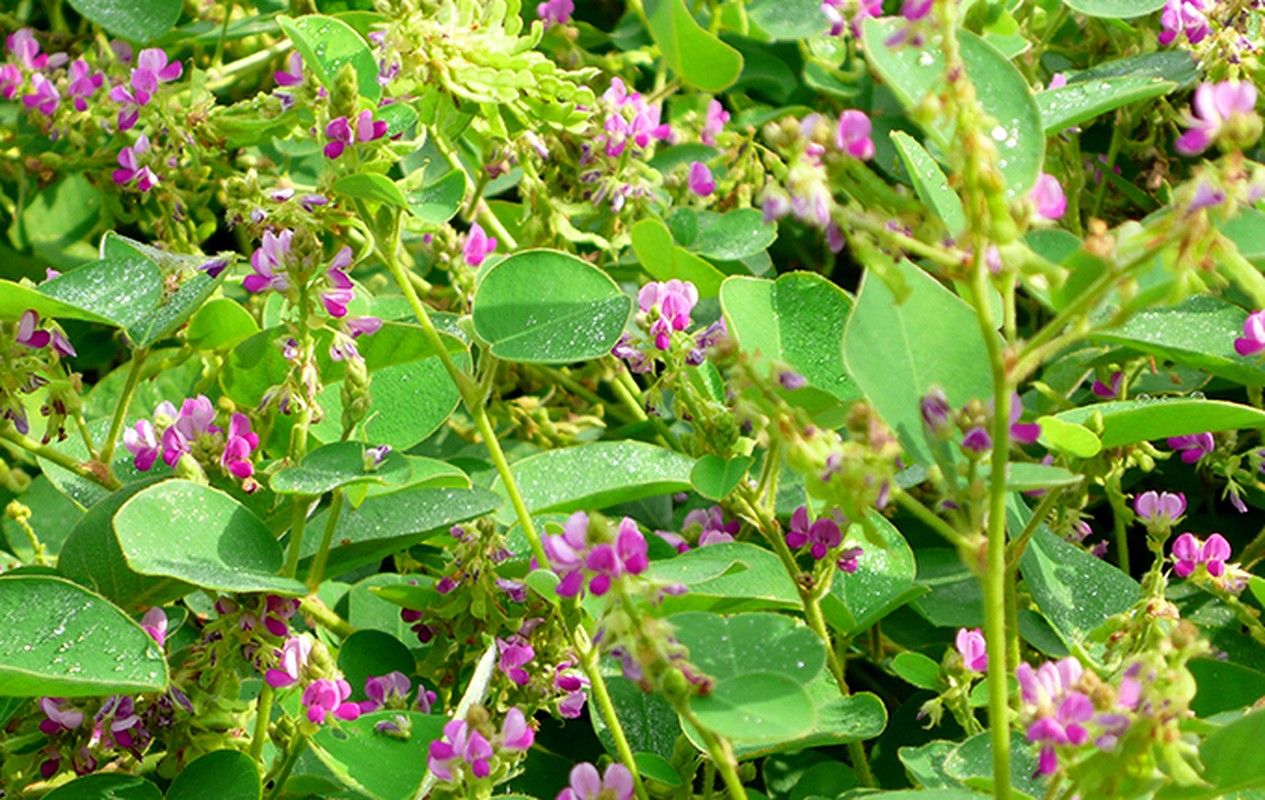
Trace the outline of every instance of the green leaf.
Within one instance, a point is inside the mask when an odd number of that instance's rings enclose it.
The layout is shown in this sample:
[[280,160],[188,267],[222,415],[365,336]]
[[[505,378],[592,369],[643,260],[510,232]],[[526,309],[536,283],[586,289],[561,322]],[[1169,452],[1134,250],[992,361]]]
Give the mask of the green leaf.
[[1128,104],[1167,94],[1177,88],[1177,84],[1152,77],[1142,76],[1123,76],[1092,81],[1072,83],[1060,88],[1046,90],[1037,94],[1035,99],[1040,110],[1042,125],[1047,136],[1053,136],[1068,128],[1093,119],[1107,112]]
[[940,665],[929,657],[917,652],[901,652],[891,662],[891,670],[908,682],[920,688],[937,692],[941,691],[940,680]]
[[1192,434],[1265,426],[1265,412],[1250,406],[1223,401],[1189,398],[1157,398],[1099,403],[1059,413],[1055,418],[1097,429],[1097,418],[1101,415],[1102,431],[1099,435],[1104,449],[1138,442]]
[[645,0],[643,6],[648,29],[664,60],[684,81],[703,91],[715,93],[722,91],[735,82],[742,71],[743,59],[737,51],[700,27],[682,0]]
[[1235,334],[1242,331],[1248,314],[1241,308],[1215,297],[1198,295],[1176,306],[1143,309],[1135,313],[1124,325],[1093,335],[1096,340],[1130,347],[1143,353],[1165,359],[1249,386],[1265,386],[1265,366],[1258,359],[1241,357],[1234,349]]
[[346,197],[378,203],[382,203],[404,209],[410,208],[408,199],[396,184],[384,175],[368,173],[358,173],[339,178],[332,186],[333,191]]
[[808,685],[826,665],[826,654],[821,639],[805,626],[788,616],[772,613],[747,613],[726,617],[713,613],[688,612],[672,615],[668,620],[675,628],[675,638],[690,649],[690,661],[707,675],[718,680],[753,673],[774,673],[784,676],[801,685]]
[[1086,16],[1103,18],[1120,19],[1128,19],[1143,16],[1154,12],[1164,7],[1164,0],[1064,0],[1064,4],[1070,9]]
[[1012,463],[1007,465],[1006,482],[1007,489],[1013,491],[1028,491],[1071,486],[1080,482],[1084,476],[1074,474],[1062,468],[1034,463]]
[[859,560],[861,567],[855,574],[836,574],[831,584],[829,593],[822,599],[822,612],[829,624],[844,635],[850,637],[871,626],[880,619],[925,591],[914,587],[916,568],[913,552],[899,531],[884,517],[873,515],[869,518],[883,541],[884,547],[875,546],[867,540],[863,541],[864,551]]
[[1101,442],[1093,432],[1081,425],[1062,420],[1056,417],[1048,416],[1037,419],[1041,429],[1039,442],[1046,447],[1073,455],[1080,458],[1090,458],[1098,454],[1102,448]]
[[337,442],[319,448],[309,453],[298,466],[281,469],[270,477],[270,485],[273,491],[284,494],[320,495],[335,488],[366,484],[388,487],[388,491],[414,485],[434,485],[443,480],[457,480],[456,485],[468,485],[468,480],[460,470],[444,462],[433,459],[405,455],[397,451],[390,452],[378,468],[371,470],[366,468],[365,445],[357,442]]
[[706,454],[699,460],[691,471],[690,480],[695,490],[706,498],[719,501],[725,498],[742,480],[755,459],[751,457],[738,457],[727,461],[713,454]]
[[700,722],[716,733],[745,744],[776,744],[798,739],[810,733],[816,721],[815,708],[806,690],[792,678],[784,674],[768,672],[749,672],[718,680],[709,695],[692,697],[690,706]]
[[149,606],[157,606],[184,596],[195,590],[193,585],[168,578],[139,575],[129,567],[114,532],[113,517],[120,507],[139,492],[157,483],[158,478],[147,478],[116,491],[92,506],[72,531],[63,546],[58,561],[58,571],[68,578],[97,592],[125,609],[138,609]]
[[[619,721],[630,746],[635,752],[652,754],[671,759],[681,729],[679,718],[671,705],[661,693],[647,694],[635,683],[623,677],[616,666],[614,673],[606,676],[607,686]],[[595,732],[608,754],[617,757],[618,753],[614,740],[601,714],[590,711],[589,716]],[[542,574],[538,570],[530,575]]]
[[604,272],[572,255],[554,250],[537,249],[518,252],[497,263],[486,273],[476,291],[472,312],[476,334],[491,345],[491,352],[501,359],[528,363],[562,364],[607,356],[623,331],[632,311],[632,302]]
[[920,199],[940,217],[950,234],[955,236],[964,230],[966,222],[960,198],[948,184],[948,180],[935,160],[917,140],[902,131],[894,130],[891,134],[891,139],[902,159]]
[[367,42],[348,24],[335,18],[321,15],[309,15],[296,19],[285,16],[278,17],[278,22],[303,57],[305,66],[312,69],[320,83],[329,91],[333,91],[336,78],[345,65],[350,64],[355,68],[361,98],[376,106],[381,96],[381,86],[378,82],[378,68],[377,61]]
[[909,294],[900,302],[885,282],[872,270],[866,270],[845,337],[844,352],[849,374],[886,423],[897,433],[903,446],[919,462],[930,463],[931,458],[923,433],[920,400],[934,384],[944,390],[952,407],[959,407],[972,399],[985,399],[992,396],[992,382],[985,345],[974,311],[967,304],[917,267],[906,261],[897,262],[894,271]]
[[[969,78],[973,81],[982,112],[992,118],[986,128],[998,151],[998,167],[1006,179],[1006,195],[1010,198],[1021,198],[1032,188],[1043,165],[1046,139],[1039,110],[1021,73],[999,52],[976,35],[963,31],[960,35],[961,55]],[[865,20],[863,40],[868,63],[896,95],[909,112],[920,106],[924,96],[943,89],[945,67],[942,53],[932,49],[913,47],[888,47],[884,42],[906,23],[898,18]],[[952,126],[940,118],[924,127],[927,137],[948,152],[953,135]]]
[[437,225],[445,223],[456,215],[464,198],[466,185],[464,173],[454,169],[427,186],[405,193],[406,201],[411,212],[420,220]]
[[86,19],[100,26],[113,35],[134,42],[143,44],[148,43],[171,30],[179,19],[182,8],[181,0],[150,0],[142,5],[131,0],[69,0],[69,4]]
[[354,698],[365,697],[366,680],[371,677],[380,677],[392,672],[399,672],[411,677],[416,668],[415,660],[408,648],[396,636],[377,630],[358,630],[344,640],[339,650],[337,664],[352,688]]
[[418,122],[418,114],[412,106],[404,102],[395,102],[389,105],[380,107],[375,111],[376,119],[387,122],[388,126],[385,136],[389,138],[404,134]]
[[828,21],[822,12],[820,0],[752,0],[747,9],[748,18],[775,39],[788,40],[797,40],[824,33],[828,27]]
[[[1140,585],[1128,575],[1112,565],[1054,535],[1042,526],[1033,537],[1024,551],[1020,561],[1023,577],[1038,607],[1054,629],[1069,647],[1078,644],[1110,617],[1131,607],[1138,599]],[[1008,502],[1008,524],[1013,531],[1022,530],[1032,514],[1013,493]]]
[[711,212],[705,212],[698,215],[698,233],[690,247],[708,258],[724,261],[737,261],[765,250],[776,240],[778,233],[777,222],[765,222],[761,211],[749,207],[730,211],[722,215]]
[[[988,732],[970,737],[947,754],[942,767],[947,775],[964,784],[991,788],[993,784],[992,744]],[[1033,748],[1020,733],[1016,732],[1011,735],[1011,761],[1010,780],[1011,786],[1030,797],[1041,797],[1045,795],[1046,782],[1037,776],[1037,765]]]
[[11,575],[0,578],[0,672],[5,695],[78,697],[165,690],[168,678],[167,665],[159,647],[139,625],[105,598],[63,578],[44,575]]
[[18,223],[13,226],[11,236],[15,245],[30,252],[37,259],[49,261],[54,268],[62,269],[74,267],[96,256],[95,250],[90,243],[101,223],[103,201],[102,190],[83,172],[62,173],[59,179],[37,192],[24,205]]
[[1221,713],[1245,708],[1254,704],[1265,694],[1265,673],[1237,664],[1209,658],[1199,658],[1190,661],[1188,667],[1198,686],[1198,690],[1192,702],[1192,709],[1199,718],[1207,718]]
[[44,800],[162,800],[163,795],[160,789],[152,782],[142,777],[116,773],[97,773],[76,778],[58,787],[44,796]]
[[681,583],[690,589],[685,595],[664,597],[655,614],[669,614],[686,611],[734,612],[767,609],[799,608],[801,600],[797,589],[776,555],[764,548],[746,542],[730,542],[694,549],[669,560],[652,562],[649,573],[653,580],[666,584]]
[[1243,257],[1256,266],[1260,267],[1265,265],[1265,214],[1252,208],[1242,208],[1233,219],[1218,222],[1217,227],[1234,242]]
[[[520,460],[511,465],[511,470],[527,508],[534,513],[596,509],[649,496],[689,490],[693,463],[689,458],[670,450],[635,440],[598,442],[543,452]],[[494,491],[502,492],[500,477],[493,484]]]
[[137,253],[127,257],[105,258],[76,268],[40,285],[39,291],[46,296],[79,310],[79,314],[59,314],[58,316],[104,322],[126,328],[142,324],[162,300],[162,276],[157,265]]
[[228,748],[209,753],[198,758],[183,769],[171,784],[166,794],[166,800],[259,800],[262,796],[262,783],[255,760],[245,753]]
[[839,401],[858,399],[860,392],[843,364],[843,333],[852,302],[844,291],[816,273],[794,272],[780,276],[775,282],[760,278],[729,277],[721,288],[721,305],[730,334],[744,351],[781,362],[806,379],[810,387],[826,392]]
[[219,591],[266,592],[287,595],[301,595],[307,592],[302,583],[276,575],[282,564],[282,551],[269,529],[251,512],[224,492],[184,480],[169,480],[147,488],[124,503],[113,519],[119,545],[130,568],[139,574],[175,578],[200,587]]
[[672,235],[665,224],[656,217],[647,217],[638,221],[632,228],[632,244],[634,251],[646,272],[658,281],[677,279],[692,282],[698,290],[700,297],[714,297],[719,291],[725,275],[705,260],[674,243]]
[[1188,50],[1174,49],[1141,54],[1104,62],[1083,71],[1066,74],[1069,84],[1125,76],[1150,77],[1174,82],[1181,88],[1189,88],[1200,78],[1197,63]]
[[669,786],[676,787],[682,785],[681,777],[667,758],[654,753],[639,752],[634,754],[634,761],[637,766],[638,773],[644,778],[649,778]]
[[207,351],[225,349],[257,333],[259,328],[254,319],[238,302],[225,298],[217,298],[206,303],[193,314],[186,334],[188,343],[197,350]]
[[[346,787],[376,800],[394,800],[413,796],[427,768],[427,758],[418,755],[427,753],[431,741],[441,738],[448,717],[408,711],[380,711],[364,715],[353,721],[323,726],[311,739],[311,745],[318,758]],[[375,732],[376,724],[385,720],[399,724],[398,717],[406,721],[407,739]]]

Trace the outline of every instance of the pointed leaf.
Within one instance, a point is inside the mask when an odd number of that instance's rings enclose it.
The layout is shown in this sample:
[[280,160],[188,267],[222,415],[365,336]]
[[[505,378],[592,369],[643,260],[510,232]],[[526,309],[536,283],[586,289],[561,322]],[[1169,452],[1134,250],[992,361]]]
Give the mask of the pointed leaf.
[[1142,441],[1163,440],[1169,437],[1265,426],[1265,412],[1251,406],[1223,401],[1192,398],[1157,398],[1099,403],[1059,413],[1057,419],[1084,425],[1096,429],[1097,420],[1101,417],[1102,431],[1100,435],[1102,447],[1111,448]]
[[313,71],[327,91],[333,91],[335,81],[345,65],[350,64],[355,68],[360,96],[376,106],[381,96],[382,87],[378,82],[378,68],[377,61],[367,42],[348,24],[333,17],[314,14],[294,19],[283,15],[277,19],[283,31],[288,35],[303,58],[305,66]]

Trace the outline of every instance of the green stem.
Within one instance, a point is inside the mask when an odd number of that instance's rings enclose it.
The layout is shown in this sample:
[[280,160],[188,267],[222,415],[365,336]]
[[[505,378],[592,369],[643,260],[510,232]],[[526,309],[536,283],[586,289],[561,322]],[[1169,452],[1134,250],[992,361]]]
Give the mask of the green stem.
[[719,737],[698,720],[697,716],[690,710],[687,704],[683,703],[677,707],[678,713],[698,731],[708,752],[711,762],[720,774],[732,800],[746,800],[747,794],[736,769],[736,760],[726,740]]
[[47,445],[41,444],[22,435],[10,427],[0,432],[0,438],[33,455],[67,470],[84,479],[113,491],[122,487],[122,483],[107,471],[102,473],[94,472],[82,462],[76,460],[70,456]]
[[116,406],[106,438],[96,456],[97,461],[109,468],[112,462],[115,450],[123,429],[131,402],[139,382],[143,366],[149,351],[143,347],[134,351],[124,385]]
[[621,761],[629,769],[633,776],[637,797],[641,800],[648,800],[649,796],[638,771],[633,752],[623,729],[600,668],[597,652],[582,625],[577,625],[571,632],[572,645],[576,651],[581,666],[590,683],[590,697],[597,706],[611,734]]
[[276,57],[292,49],[292,44],[289,39],[284,39],[279,42],[246,57],[235,61],[218,70],[212,75],[208,76],[206,87],[207,91],[214,92],[228,87],[235,83],[240,75],[263,67]]
[[973,549],[970,539],[954,528],[915,498],[903,491],[895,492],[895,500],[903,509],[913,514],[922,522],[961,550],[969,550]]
[[307,737],[301,734],[296,734],[295,740],[285,752],[283,763],[274,781],[274,785],[268,794],[268,800],[276,800],[283,796],[285,783],[306,746],[308,742]]
[[355,628],[348,622],[337,615],[315,595],[308,595],[300,600],[300,608],[302,612],[323,627],[338,636],[345,638],[355,632]]
[[264,681],[259,695],[256,708],[256,718],[254,731],[250,744],[249,754],[257,763],[262,757],[264,745],[268,738],[268,731],[274,694],[273,686]]
[[282,573],[282,577],[293,578],[297,573],[297,569],[301,554],[301,546],[305,530],[307,511],[312,500],[311,496],[302,495],[294,497],[286,562]]
[[[327,514],[327,519],[320,544],[309,569],[306,582],[310,591],[314,592],[319,588],[335,532],[340,518],[344,495],[341,489],[333,489],[332,498]],[[297,546],[294,552],[299,552]]]

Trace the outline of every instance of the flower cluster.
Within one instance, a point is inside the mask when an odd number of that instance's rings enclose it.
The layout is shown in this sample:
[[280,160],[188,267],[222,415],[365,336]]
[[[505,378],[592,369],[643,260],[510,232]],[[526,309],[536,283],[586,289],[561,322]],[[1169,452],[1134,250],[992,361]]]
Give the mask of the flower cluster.
[[802,505],[793,512],[789,529],[785,537],[786,545],[795,551],[807,547],[812,558],[819,561],[827,557],[831,552],[837,552],[836,561],[838,568],[846,573],[855,573],[858,568],[858,558],[863,554],[863,548],[856,546],[838,550],[843,541],[840,519],[843,523],[843,528],[847,528],[847,521],[836,511],[837,516],[826,515],[810,522],[808,508]]
[[1167,0],[1161,14],[1162,31],[1157,39],[1161,46],[1168,46],[1182,36],[1192,45],[1198,44],[1207,36],[1210,30],[1207,15],[1215,6],[1215,0]]
[[[0,421],[8,420],[19,434],[28,435],[30,427],[25,404],[19,395],[28,395],[50,384],[49,376],[65,371],[58,365],[61,358],[77,356],[75,349],[59,328],[43,325],[37,311],[26,310],[15,325],[0,327],[0,401]],[[43,440],[46,444],[56,431],[58,440],[66,437],[62,424],[66,416],[64,392],[74,390],[69,381],[55,381],[49,392],[49,401],[40,411],[49,418],[49,426]]]
[[493,734],[487,727],[486,712],[475,706],[468,719],[452,720],[445,725],[443,738],[430,743],[427,765],[431,773],[441,781],[452,784],[484,779],[491,776],[501,754],[516,755],[527,751],[534,742],[534,732],[520,709],[512,708],[506,713],[500,732]]
[[373,120],[373,113],[368,110],[363,110],[357,115],[354,124],[346,116],[333,119],[326,125],[325,134],[329,140],[323,151],[325,156],[332,160],[337,159],[349,148],[353,148],[356,143],[366,143],[380,139],[386,135],[388,128],[387,122]]
[[1231,556],[1231,549],[1227,540],[1218,533],[1211,534],[1206,541],[1202,540],[1190,533],[1183,533],[1173,542],[1172,551],[1174,562],[1173,572],[1180,577],[1188,577],[1194,573],[1199,566],[1203,566],[1209,576],[1218,578],[1226,574],[1227,567],[1226,560]]
[[[645,373],[653,370],[656,358],[661,354],[673,350],[674,333],[686,331],[692,323],[691,314],[700,299],[694,283],[673,279],[666,282],[651,282],[642,287],[638,295],[639,312],[634,319],[638,328],[646,333],[649,341],[637,343],[630,334],[624,334],[612,349],[612,355],[626,361],[634,373]],[[695,367],[702,363],[706,355],[706,349],[725,334],[723,319],[718,322],[693,339],[686,339],[685,362]]]
[[138,471],[148,471],[161,456],[167,466],[174,468],[183,456],[191,455],[195,462],[203,466],[217,462],[226,474],[239,479],[250,479],[255,470],[249,459],[259,445],[258,435],[252,432],[249,418],[240,413],[232,413],[227,431],[214,424],[216,411],[210,400],[204,395],[184,400],[178,412],[172,402],[164,401],[155,411],[153,421],[142,419],[123,434],[124,445],[133,456],[133,464]]
[[151,151],[150,139],[142,132],[133,145],[123,147],[116,158],[120,168],[111,173],[113,181],[120,186],[135,185],[136,189],[143,193],[150,191],[160,180],[147,164],[142,164],[145,154]]
[[[930,442],[941,442],[951,437],[954,426],[962,431],[961,449],[970,457],[977,458],[990,451],[993,445],[990,429],[992,416],[991,401],[988,408],[976,403],[969,403],[959,412],[955,414],[944,391],[934,386],[922,399],[920,405],[925,434]],[[1018,394],[1014,392],[1011,399],[1009,421],[1010,438],[1017,444],[1034,444],[1040,435],[1040,426],[1035,423],[1022,423],[1023,406]]]
[[167,54],[160,47],[142,50],[136,57],[136,67],[132,70],[129,83],[114,86],[109,93],[109,99],[123,106],[119,111],[117,124],[120,131],[125,131],[135,126],[139,118],[140,109],[148,105],[161,84],[179,79],[184,71],[180,61],[170,62]]
[[580,717],[587,700],[587,689],[590,684],[589,680],[578,667],[574,659],[569,659],[558,664],[555,670],[553,681],[553,688],[563,695],[558,704],[558,714],[567,719],[575,719]]
[[1255,111],[1257,92],[1255,85],[1247,81],[1225,81],[1217,84],[1203,83],[1196,89],[1193,102],[1193,114],[1187,114],[1184,121],[1189,128],[1175,142],[1174,147],[1182,156],[1193,156],[1202,153],[1215,143],[1222,143],[1232,150],[1252,145],[1261,135],[1262,121]]
[[626,575],[639,575],[648,568],[647,545],[644,537],[633,520],[625,516],[618,525],[612,541],[604,541],[609,534],[604,524],[594,521],[592,525],[589,516],[583,512],[576,512],[570,518],[561,533],[546,536],[543,544],[550,566],[561,579],[556,591],[559,597],[573,597],[581,592],[587,578],[589,591],[598,596],[606,594],[617,580]]

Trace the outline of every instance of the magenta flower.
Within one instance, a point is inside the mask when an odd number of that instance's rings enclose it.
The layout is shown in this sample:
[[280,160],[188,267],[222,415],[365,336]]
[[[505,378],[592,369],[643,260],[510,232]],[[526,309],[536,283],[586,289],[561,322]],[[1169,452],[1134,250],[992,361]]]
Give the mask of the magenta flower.
[[1212,534],[1205,542],[1189,533],[1184,533],[1175,540],[1172,547],[1172,554],[1175,562],[1174,573],[1184,578],[1192,574],[1198,565],[1203,564],[1211,576],[1220,577],[1225,574],[1226,568],[1225,560],[1231,556],[1231,549],[1227,540],[1218,533]]
[[569,519],[561,534],[548,535],[544,538],[543,545],[550,567],[562,578],[555,592],[561,597],[573,597],[583,588],[583,566],[588,547],[588,536],[589,518],[584,512],[575,512]]
[[142,617],[141,626],[161,648],[165,642],[168,626],[167,616],[161,607],[153,607]]
[[163,460],[169,466],[174,468],[182,455],[191,452],[192,446],[200,437],[221,434],[222,430],[214,425],[215,409],[208,397],[200,395],[196,398],[185,399],[178,414],[170,403],[162,403],[156,411],[156,415],[162,414],[174,418],[174,422],[167,427],[162,436]]
[[1197,44],[1205,38],[1209,32],[1209,26],[1205,14],[1214,6],[1210,0],[1167,0],[1161,16],[1162,31],[1158,38],[1160,46],[1167,46],[1184,34],[1190,44]]
[[150,734],[144,727],[141,719],[135,712],[135,700],[129,695],[113,695],[107,699],[94,717],[93,737],[101,742],[106,748],[113,747],[130,750],[141,745],[150,738]]
[[574,0],[546,0],[537,5],[536,10],[537,16],[543,20],[546,28],[556,24],[566,24],[574,13]]
[[497,646],[500,654],[499,667],[509,678],[512,682],[519,686],[523,686],[530,682],[530,674],[522,668],[534,658],[534,648],[521,636],[514,635],[508,640],[497,638]]
[[21,315],[17,328],[15,341],[28,348],[36,350],[46,347],[51,342],[51,334],[47,331],[38,328],[39,322],[39,316],[36,311],[28,309]]
[[1048,220],[1058,220],[1066,213],[1067,201],[1059,181],[1052,175],[1042,172],[1028,195],[1038,216]]
[[47,735],[51,736],[76,729],[84,722],[85,714],[80,710],[68,705],[69,701],[65,698],[49,697],[44,697],[39,699],[39,706],[48,718],[39,723],[39,729]]
[[463,765],[468,766],[472,775],[478,778],[487,777],[490,773],[489,759],[493,756],[493,750],[490,743],[476,730],[472,729],[466,720],[452,720],[444,726],[444,738],[432,741],[429,747],[427,766],[431,773],[441,781],[454,781],[454,768]]
[[1036,423],[1023,423],[1019,422],[1023,412],[1022,402],[1017,392],[1012,394],[1010,409],[1010,435],[1015,442],[1021,444],[1034,444],[1040,436],[1040,425]]
[[1175,141],[1175,148],[1182,156],[1193,156],[1201,153],[1213,144],[1227,125],[1235,123],[1242,117],[1254,114],[1257,92],[1253,83],[1246,81],[1225,81],[1215,84],[1203,83],[1196,89],[1193,104],[1194,115],[1187,115],[1185,121],[1189,128]]
[[0,96],[7,100],[11,100],[16,94],[23,81],[22,74],[15,65],[11,64],[0,65]]
[[868,117],[864,112],[856,110],[846,110],[840,114],[835,135],[835,145],[838,150],[860,160],[870,160],[874,156],[875,146],[871,138],[872,124]]
[[920,410],[925,428],[934,439],[948,432],[952,410],[945,392],[938,387],[932,387],[920,402]]
[[622,763],[611,763],[600,777],[596,767],[592,764],[585,762],[576,765],[571,771],[569,777],[569,786],[560,792],[555,800],[631,800],[635,789],[632,773]]
[[303,60],[301,55],[297,50],[290,53],[287,60],[288,71],[277,70],[274,74],[274,79],[277,84],[281,86],[288,87],[302,85],[304,81],[303,70]]
[[24,95],[22,99],[23,104],[29,109],[36,109],[46,115],[51,116],[55,111],[60,101],[61,95],[52,81],[48,79],[41,73],[36,73],[31,76],[31,85],[32,93]]
[[[697,540],[700,547],[734,541],[734,536],[740,531],[740,523],[737,519],[725,522],[722,508],[716,504],[709,508],[690,511],[683,520],[683,528],[688,531],[696,526],[700,531]],[[682,538],[679,543],[685,546],[685,550],[689,549]],[[678,546],[678,552],[683,552]]]
[[589,583],[589,588],[597,597],[606,594],[614,580],[625,574],[639,574],[648,568],[647,543],[634,521],[625,516],[620,522],[615,543],[611,544],[604,543],[596,546],[589,553],[585,561],[585,567],[594,574]]
[[65,94],[73,98],[74,107],[81,112],[86,111],[88,107],[88,101],[104,83],[104,75],[100,73],[93,73],[87,62],[81,58],[71,63],[69,70],[69,83]]
[[34,30],[30,28],[22,28],[7,36],[6,41],[7,50],[14,55],[19,63],[28,70],[43,70],[48,64],[49,56],[40,53],[40,45],[36,39]]
[[671,340],[671,331],[684,331],[690,324],[690,314],[699,300],[696,287],[690,282],[673,279],[667,282],[651,283],[643,286],[638,295],[640,309],[650,316],[657,309],[659,313],[650,325],[650,334],[654,340],[656,348],[665,351],[669,349]]
[[847,574],[855,574],[859,568],[859,558],[864,552],[863,548],[859,546],[854,546],[843,549],[840,553],[836,561],[836,566],[843,572]]
[[126,448],[134,457],[134,467],[141,472],[148,471],[153,465],[161,451],[152,423],[146,419],[138,420],[133,429],[126,430],[123,434],[123,441]]
[[1118,370],[1112,372],[1109,378],[1109,383],[1104,383],[1099,380],[1095,380],[1091,387],[1091,392],[1096,396],[1102,399],[1110,400],[1119,396],[1123,385],[1123,372]]
[[1028,727],[1027,738],[1030,743],[1041,743],[1038,771],[1043,775],[1050,775],[1056,771],[1058,762],[1054,745],[1080,745],[1088,741],[1089,733],[1083,724],[1094,718],[1094,707],[1092,701],[1080,691],[1069,692],[1058,706],[1054,714],[1037,719]]
[[1196,463],[1215,449],[1215,442],[1211,433],[1195,434],[1168,438],[1167,443],[1170,448],[1181,453],[1181,458],[1184,463],[1191,464]]
[[113,172],[112,177],[116,184],[124,186],[135,182],[136,188],[142,192],[146,192],[159,182],[159,178],[146,166],[140,166],[138,157],[149,151],[151,147],[148,137],[143,133],[138,136],[135,144],[122,148],[117,157],[117,162],[121,168]]
[[800,506],[793,512],[790,529],[785,537],[787,545],[793,549],[799,549],[811,543],[810,554],[816,559],[823,559],[828,551],[842,543],[842,535],[838,523],[829,517],[821,517],[810,524],[807,506]]
[[718,100],[713,99],[709,104],[705,114],[704,125],[700,135],[701,143],[711,146],[717,146],[717,137],[723,130],[725,125],[730,119],[730,113],[726,111]]
[[587,696],[585,689],[589,686],[589,682],[582,672],[574,668],[575,664],[573,660],[568,660],[559,664],[556,669],[553,681],[553,685],[556,690],[566,693],[564,697],[559,703],[558,710],[560,715],[568,719],[575,719],[579,717],[586,702]]
[[992,449],[992,442],[991,437],[985,428],[981,427],[974,427],[966,432],[963,438],[962,447],[966,450],[977,455],[985,453]]
[[988,657],[986,649],[986,640],[979,628],[972,629],[960,628],[956,635],[955,644],[958,653],[962,656],[964,664],[968,670],[981,673],[987,672],[988,664]]
[[[404,707],[404,703],[411,688],[411,681],[407,676],[397,670],[378,677],[369,676],[365,683],[365,692],[369,699],[358,704],[361,713],[369,713],[387,707],[397,708]],[[424,689],[418,696],[424,695]]]
[[248,459],[251,454],[258,446],[258,435],[250,431],[251,424],[249,418],[240,413],[234,413],[231,417],[224,451],[221,457],[221,465],[236,478],[243,479],[253,475],[253,467]]
[[694,161],[690,166],[687,183],[691,192],[698,196],[703,197],[711,195],[717,188],[711,171],[707,165],[702,162]]
[[324,148],[324,155],[331,160],[339,158],[346,149],[358,142],[364,143],[376,140],[386,135],[388,124],[384,121],[374,121],[370,110],[362,110],[357,117],[354,128],[347,117],[338,117],[326,125],[325,134],[331,140]]
[[132,70],[130,84],[140,105],[146,105],[160,84],[176,80],[181,77],[183,70],[182,64],[178,61],[170,62],[166,53],[161,48],[150,48],[141,51],[136,59],[137,66]]
[[348,721],[357,719],[361,714],[359,704],[347,701],[351,693],[350,685],[343,678],[333,679],[319,679],[306,686],[302,696],[302,703],[306,707],[308,720],[316,724],[323,724],[330,714],[340,719]]
[[488,255],[494,252],[498,244],[497,239],[493,237],[488,237],[482,227],[476,222],[471,227],[463,249],[463,259],[468,266],[476,268],[480,267]]
[[275,235],[270,231],[264,231],[261,246],[252,254],[251,264],[256,273],[245,277],[243,285],[246,290],[255,293],[270,289],[282,292],[288,289],[290,284],[284,265],[290,254],[293,231],[286,229]]
[[1135,512],[1139,518],[1151,523],[1169,526],[1176,523],[1184,513],[1186,506],[1186,501],[1182,493],[1147,491],[1138,496],[1135,500],[1134,505]]
[[1236,339],[1234,344],[1236,352],[1243,356],[1255,355],[1265,350],[1265,309],[1249,315],[1244,324],[1244,336]]
[[353,254],[351,248],[344,246],[336,255],[327,268],[326,277],[332,288],[321,293],[321,300],[326,310],[332,317],[339,318],[346,316],[347,312],[347,307],[354,299],[353,283],[345,270],[352,265]]
[[277,668],[269,669],[265,675],[265,682],[274,688],[284,688],[296,684],[300,679],[303,670],[307,665],[313,645],[312,640],[307,636],[296,635],[286,639],[281,649]]
[[516,707],[511,707],[503,721],[501,730],[495,738],[497,749],[502,751],[519,752],[526,752],[534,742],[534,731],[528,723],[522,711]]

